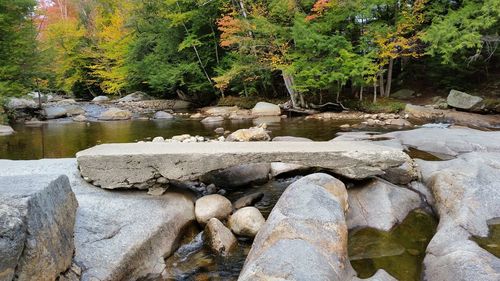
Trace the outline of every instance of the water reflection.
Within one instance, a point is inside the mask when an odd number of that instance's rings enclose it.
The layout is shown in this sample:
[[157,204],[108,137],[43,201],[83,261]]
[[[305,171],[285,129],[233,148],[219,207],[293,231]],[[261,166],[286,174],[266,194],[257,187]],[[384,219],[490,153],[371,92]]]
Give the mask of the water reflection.
[[383,269],[400,281],[416,281],[420,280],[422,268],[422,263],[425,256],[425,251],[428,244],[434,235],[437,225],[437,220],[432,216],[421,210],[417,210],[410,213],[401,224],[397,226],[389,232],[380,231],[372,228],[366,228],[350,231],[349,236],[348,247],[350,260],[353,267],[357,272],[359,278],[367,278],[373,276],[378,269]]
[[[188,118],[178,118],[174,120],[141,120],[106,122],[86,122],[80,123],[57,120],[33,126],[28,126],[21,124],[14,125],[15,134],[8,136],[0,136],[0,159],[30,159],[74,157],[76,152],[102,143],[120,143],[144,140],[157,136],[162,136],[166,138],[181,134],[201,135],[207,137],[215,137],[213,130],[217,127],[223,127],[227,130],[234,131],[238,129],[254,126],[254,120],[243,120],[233,121],[227,120],[219,124],[204,124],[197,120],[192,120]],[[339,130],[339,126],[350,122],[342,121],[327,121],[305,120],[301,118],[289,118],[276,120],[268,120],[268,129],[272,131],[272,136],[295,136],[306,137],[320,141],[331,140]]]

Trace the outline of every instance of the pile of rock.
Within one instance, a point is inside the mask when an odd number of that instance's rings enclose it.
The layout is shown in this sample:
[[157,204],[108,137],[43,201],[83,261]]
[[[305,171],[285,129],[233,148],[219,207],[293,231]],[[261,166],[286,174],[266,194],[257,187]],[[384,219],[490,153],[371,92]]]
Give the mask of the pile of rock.
[[398,114],[388,113],[380,113],[378,114],[367,114],[363,115],[364,121],[360,124],[362,127],[365,126],[371,127],[380,126],[407,127],[412,127],[413,125],[407,120],[408,116],[402,116]]
[[[201,225],[205,227],[205,233],[208,239],[207,240],[209,247],[217,254],[224,256],[228,256],[238,243],[235,235],[249,237],[253,238],[259,231],[266,221],[258,209],[254,207],[244,207],[240,209],[234,208],[232,203],[222,195],[214,194],[199,198],[195,203],[195,214],[197,222]],[[228,227],[225,226],[223,222],[227,222]]]

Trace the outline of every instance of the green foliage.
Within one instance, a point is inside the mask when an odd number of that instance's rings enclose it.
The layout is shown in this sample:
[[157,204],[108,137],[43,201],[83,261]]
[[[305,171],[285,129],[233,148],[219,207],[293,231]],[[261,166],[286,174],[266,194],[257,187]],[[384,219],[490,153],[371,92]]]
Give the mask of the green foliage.
[[[62,91],[84,98],[104,93],[114,95],[140,90],[158,97],[175,97],[178,93],[196,99],[230,95],[250,97],[283,97],[288,93],[292,99],[332,100],[342,93],[373,93],[375,89],[385,97],[390,93],[392,80],[399,84],[418,79],[443,87],[462,86],[472,77],[487,76],[499,56],[500,0],[469,0],[459,1],[437,0],[237,0],[153,0],[147,1],[125,0],[81,0],[49,1],[15,0],[0,2],[0,95],[20,94],[35,88]],[[387,110],[398,110],[396,104]]]
[[212,1],[202,6],[196,1],[184,0],[182,1],[145,1],[138,6],[134,12],[136,16],[131,24],[134,28],[135,39],[131,46],[128,61],[130,69],[129,76],[130,87],[142,89],[158,96],[174,95],[176,90],[181,90],[186,93],[198,93],[213,94],[214,90],[204,71],[210,76],[214,73],[218,58],[221,52],[217,40],[218,36],[215,32],[215,20],[220,13],[218,9],[220,1]]
[[0,96],[22,95],[26,93],[30,88],[34,86],[34,76],[36,72],[36,31],[33,20],[30,16],[33,12],[36,4],[35,0],[12,0],[10,1],[0,1]]
[[490,51],[490,40],[500,40],[498,32],[500,29],[500,1],[496,0],[475,1],[475,0],[462,1],[458,7],[450,7],[441,14],[435,17],[422,39],[429,44],[428,49],[428,54],[441,57],[443,63],[454,66],[462,67],[468,62],[483,59],[488,59],[493,55]]

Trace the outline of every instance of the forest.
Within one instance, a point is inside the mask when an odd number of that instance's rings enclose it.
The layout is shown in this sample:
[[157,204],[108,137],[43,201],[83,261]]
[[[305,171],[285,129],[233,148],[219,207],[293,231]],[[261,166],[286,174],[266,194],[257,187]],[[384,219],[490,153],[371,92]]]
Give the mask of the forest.
[[159,98],[184,97],[201,100],[231,95],[235,96],[271,98],[289,96],[295,107],[305,107],[308,100],[337,100],[347,98],[387,97],[403,84],[444,89],[456,88],[461,89],[492,78],[500,53],[500,1],[494,0],[197,0],[0,0],[0,96],[20,96],[32,91],[65,93],[83,99],[104,94],[120,96],[133,91],[142,91]]

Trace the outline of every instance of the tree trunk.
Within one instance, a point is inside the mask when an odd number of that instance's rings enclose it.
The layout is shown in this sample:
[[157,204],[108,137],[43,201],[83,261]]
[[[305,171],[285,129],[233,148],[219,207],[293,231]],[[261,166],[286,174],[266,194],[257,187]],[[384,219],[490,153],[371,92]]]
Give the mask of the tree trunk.
[[375,80],[374,83],[374,90],[373,103],[376,103],[377,101],[377,84]]
[[388,69],[387,79],[385,91],[385,97],[389,97],[391,92],[392,77],[393,71],[393,65],[394,59],[392,58],[390,58]]
[[362,85],[360,89],[359,100],[362,101],[363,99],[363,92],[364,88]]
[[282,76],[286,87],[291,99],[293,108],[298,108],[300,107],[298,103],[297,96],[298,96],[297,92],[293,89],[293,84],[294,84],[292,76],[288,74],[282,73]]
[[383,97],[385,96],[384,89],[384,76],[382,70],[379,75],[379,84],[380,92],[380,96]]

